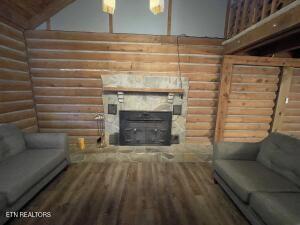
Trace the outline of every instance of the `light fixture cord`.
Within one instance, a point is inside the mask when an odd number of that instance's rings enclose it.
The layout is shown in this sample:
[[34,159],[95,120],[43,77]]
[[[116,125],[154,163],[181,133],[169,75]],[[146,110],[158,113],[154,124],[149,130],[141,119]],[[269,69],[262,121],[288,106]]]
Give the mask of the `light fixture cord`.
[[178,68],[177,66],[179,76],[180,78],[180,87],[182,90],[183,86],[182,81],[181,66],[180,58],[179,41],[179,37],[178,35],[176,39],[177,41],[177,58],[178,56],[177,60]]

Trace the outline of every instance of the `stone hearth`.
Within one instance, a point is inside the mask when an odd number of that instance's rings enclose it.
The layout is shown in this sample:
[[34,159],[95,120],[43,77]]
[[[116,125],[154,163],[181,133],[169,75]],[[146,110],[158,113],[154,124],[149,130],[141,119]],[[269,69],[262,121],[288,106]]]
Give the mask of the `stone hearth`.
[[84,151],[80,151],[78,147],[74,145],[70,147],[70,154],[72,163],[87,162],[207,162],[211,163],[212,159],[212,145],[188,144],[178,144],[180,145],[162,146],[108,146],[104,148],[99,148],[95,145],[88,145]]

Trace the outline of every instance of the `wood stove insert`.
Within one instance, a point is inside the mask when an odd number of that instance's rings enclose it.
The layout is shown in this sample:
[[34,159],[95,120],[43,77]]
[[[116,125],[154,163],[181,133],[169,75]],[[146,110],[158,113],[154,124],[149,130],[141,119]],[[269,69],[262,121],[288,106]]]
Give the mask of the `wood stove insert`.
[[120,122],[119,145],[130,145],[134,146],[139,145],[164,145],[166,146],[171,144],[171,138],[172,116],[172,112],[150,111],[128,111],[121,110],[119,113],[120,118]]

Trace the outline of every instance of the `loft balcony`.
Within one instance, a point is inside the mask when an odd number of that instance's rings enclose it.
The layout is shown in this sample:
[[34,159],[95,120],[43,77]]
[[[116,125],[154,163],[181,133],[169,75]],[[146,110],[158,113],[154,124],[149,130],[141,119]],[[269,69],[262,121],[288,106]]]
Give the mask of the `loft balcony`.
[[226,39],[223,43],[225,54],[241,54],[246,55],[269,56],[279,55],[283,53],[288,54],[292,57],[299,57],[300,41],[300,0],[233,0],[235,1],[229,0],[227,10],[226,22],[224,35]]

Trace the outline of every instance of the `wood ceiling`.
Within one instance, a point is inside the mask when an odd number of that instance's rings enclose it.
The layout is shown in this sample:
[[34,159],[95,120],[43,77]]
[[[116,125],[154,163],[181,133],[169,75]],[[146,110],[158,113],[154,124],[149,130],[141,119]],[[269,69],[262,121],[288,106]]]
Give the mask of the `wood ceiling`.
[[50,18],[50,17],[54,15],[63,8],[76,0],[1,0],[0,5],[0,20],[7,22],[14,25],[19,28],[24,29],[33,29]]

